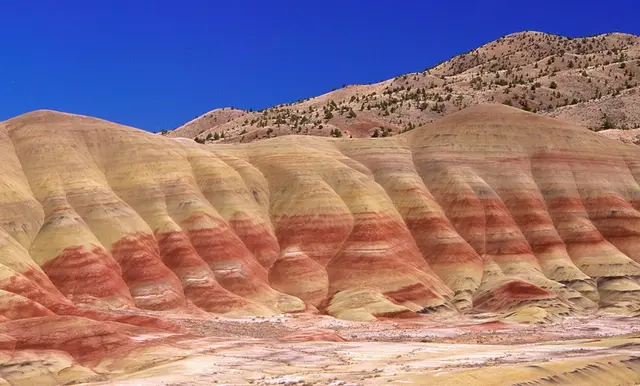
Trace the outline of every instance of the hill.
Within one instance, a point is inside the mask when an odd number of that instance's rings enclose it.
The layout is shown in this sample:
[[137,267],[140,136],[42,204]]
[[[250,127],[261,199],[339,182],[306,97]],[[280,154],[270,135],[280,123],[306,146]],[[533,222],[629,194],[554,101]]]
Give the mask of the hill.
[[[640,76],[640,38],[633,35],[615,33],[583,38],[571,38],[537,32],[522,32],[506,36],[421,72],[407,74],[375,84],[347,86],[320,96],[293,103],[274,106],[259,112],[248,113],[226,122],[214,123],[198,118],[198,139],[212,141],[215,133],[224,134],[223,142],[244,142],[290,134],[301,134],[321,136],[370,137],[376,133],[381,136],[394,135],[414,128],[470,106],[485,103],[501,103],[540,114],[559,118],[596,130],[613,128],[630,129],[640,127],[640,118],[637,107]],[[184,128],[178,128],[172,136],[195,138],[191,133],[183,133]]]
[[[48,111],[37,111],[0,123],[0,355],[4,364],[0,376],[10,384],[52,384],[108,380],[129,372],[144,378],[164,373],[143,369],[222,350],[241,349],[237,339],[249,337],[252,349],[228,354],[232,357],[273,357],[267,346],[288,341],[345,340],[327,327],[354,326],[350,321],[378,323],[389,335],[405,323],[418,327],[441,320],[454,332],[466,328],[452,324],[482,314],[482,323],[468,329],[509,328],[510,322],[547,323],[569,316],[612,314],[638,316],[640,308],[640,176],[640,148],[612,140],[574,124],[496,103],[470,107],[408,132],[388,138],[340,139],[311,136],[287,136],[244,144],[201,145],[191,140],[168,138],[94,118]],[[622,356],[608,359],[595,372],[640,381],[640,370]],[[526,379],[560,375],[576,380],[575,369],[585,364],[574,358]],[[300,331],[288,330],[281,324],[266,329],[262,318],[281,318],[289,314]],[[243,324],[221,323],[219,317],[253,317]],[[276,354],[290,362],[296,347]],[[617,340],[606,347],[633,348]]]
[[231,108],[221,108],[219,109],[215,109],[200,116],[174,130],[164,132],[160,133],[169,137],[175,138],[179,137],[194,138],[212,127],[222,125],[237,118],[244,116],[246,112],[242,110]]

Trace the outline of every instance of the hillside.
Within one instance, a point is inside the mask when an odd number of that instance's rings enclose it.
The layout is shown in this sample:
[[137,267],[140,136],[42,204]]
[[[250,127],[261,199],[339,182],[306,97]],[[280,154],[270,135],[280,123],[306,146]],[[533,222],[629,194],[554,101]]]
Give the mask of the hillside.
[[[582,38],[570,38],[536,32],[523,32],[509,35],[458,56],[425,71],[407,74],[377,84],[348,86],[323,95],[294,103],[275,106],[259,112],[249,112],[227,122],[213,123],[201,117],[186,125],[198,124],[198,139],[213,141],[215,134],[224,134],[223,142],[244,142],[290,134],[303,134],[321,136],[369,137],[377,131],[378,136],[394,135],[476,104],[487,103],[502,103],[540,114],[560,118],[595,130],[611,128],[630,129],[640,127],[640,114],[637,107],[640,78],[640,37],[617,33]],[[184,126],[169,135],[194,138],[193,132],[184,132]]]
[[[420,372],[423,385],[446,375],[449,384],[460,377],[478,385],[497,375],[484,361],[479,374],[466,377],[457,357],[483,351],[485,335],[474,340],[475,346],[450,344],[458,332],[504,330],[509,339],[540,336],[540,326],[523,335],[518,323],[550,324],[570,315],[592,325],[600,320],[608,336],[634,331],[634,318],[602,320],[603,315],[638,316],[640,310],[640,148],[612,140],[574,124],[498,104],[484,104],[471,107],[400,135],[387,138],[340,139],[305,136],[289,136],[244,144],[201,145],[191,140],[168,138],[94,118],[41,110],[0,122],[0,347],[0,378],[10,384],[60,384],[121,379],[124,375],[140,378],[202,374],[202,385],[217,377],[238,384],[275,374],[298,374],[306,380],[320,368],[301,370],[320,360],[328,366],[345,351],[363,350],[361,374],[395,382],[407,369],[382,374],[374,368],[383,365],[371,335],[387,343],[410,327],[417,342],[440,338],[453,358]],[[529,345],[501,376],[510,379],[579,381],[584,365],[594,377],[640,383],[640,368],[633,360],[638,338],[630,335],[606,341],[582,340],[596,346],[546,346],[539,357]],[[390,347],[389,367],[403,352],[420,366],[430,354],[408,344]],[[340,328],[358,341],[359,349],[336,332]],[[513,352],[519,347],[496,346],[497,352]],[[363,333],[364,320],[378,331]],[[304,346],[314,340],[325,341],[321,346]]]
[[222,125],[235,119],[243,116],[247,113],[239,109],[229,108],[220,108],[208,112],[198,117],[174,130],[163,132],[160,134],[175,138],[177,137],[194,138],[212,127]]

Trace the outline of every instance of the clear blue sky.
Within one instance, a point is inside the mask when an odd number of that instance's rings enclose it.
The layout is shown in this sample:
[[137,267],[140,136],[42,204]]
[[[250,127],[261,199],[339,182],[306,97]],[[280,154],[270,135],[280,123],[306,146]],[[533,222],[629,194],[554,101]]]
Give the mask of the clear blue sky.
[[226,1],[186,0],[175,1],[109,0],[0,1],[0,121],[36,109],[52,109],[94,116],[152,131],[173,128],[213,108],[228,106],[257,109],[316,95],[345,84],[377,82],[407,72],[418,71],[506,34],[524,30],[534,30],[572,36],[588,35],[615,31],[640,34],[640,5],[638,0],[596,1],[562,0],[510,1],[452,1],[448,0],[384,1],[230,0]]

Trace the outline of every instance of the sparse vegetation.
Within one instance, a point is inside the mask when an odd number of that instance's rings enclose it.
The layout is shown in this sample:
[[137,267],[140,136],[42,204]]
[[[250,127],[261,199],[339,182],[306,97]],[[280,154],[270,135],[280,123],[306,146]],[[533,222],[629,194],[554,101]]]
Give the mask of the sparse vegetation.
[[[267,108],[259,111],[249,110],[237,118],[225,119],[216,114],[206,114],[200,117],[207,129],[193,134],[205,142],[215,141],[216,131],[221,139],[231,142],[241,137],[248,141],[268,137],[291,133],[339,137],[347,127],[364,123],[379,125],[371,134],[375,138],[393,134],[386,128],[397,127],[395,133],[412,130],[417,126],[478,103],[495,102],[542,114],[551,114],[561,107],[573,111],[592,108],[593,102],[606,98],[631,95],[637,91],[640,62],[635,53],[640,45],[640,39],[633,38],[622,41],[610,38],[594,37],[571,39],[541,34],[523,34],[495,41],[421,72],[399,76],[383,84],[371,84],[366,88],[356,85],[342,87],[341,91],[322,98],[304,99]],[[604,123],[596,118],[590,125],[600,130]],[[322,128],[331,122],[331,131]],[[362,132],[349,130],[355,136]]]
[[602,130],[604,130],[613,129],[614,127],[613,123],[612,123],[609,118],[605,113],[603,116],[603,120],[602,124],[599,129]]

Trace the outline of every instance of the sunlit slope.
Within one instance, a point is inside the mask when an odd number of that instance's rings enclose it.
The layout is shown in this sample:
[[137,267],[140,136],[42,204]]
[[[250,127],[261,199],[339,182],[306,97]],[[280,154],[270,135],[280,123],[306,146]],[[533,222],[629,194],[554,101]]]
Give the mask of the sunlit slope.
[[290,136],[242,145],[200,145],[192,141],[171,139],[92,118],[47,111],[34,112],[0,123],[0,319],[22,319],[35,316],[76,315],[78,308],[138,308],[156,310],[192,310],[231,315],[259,315],[318,310],[344,319],[369,320],[387,316],[411,316],[418,312],[506,311],[532,304],[562,315],[599,308],[632,315],[640,311],[640,221],[639,150],[573,125],[499,105],[479,105],[397,137],[353,140]]

